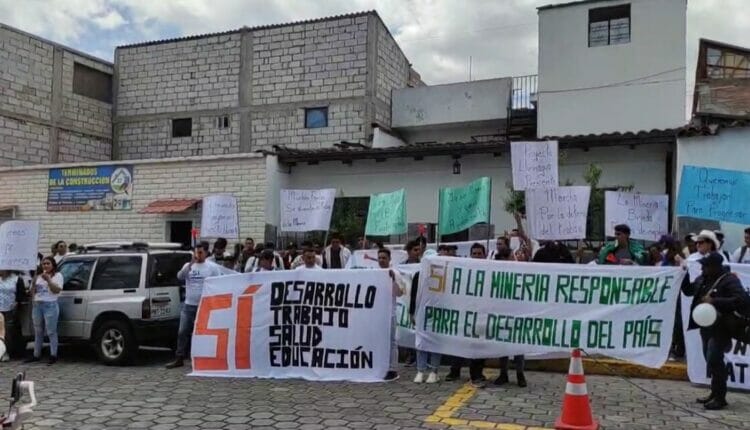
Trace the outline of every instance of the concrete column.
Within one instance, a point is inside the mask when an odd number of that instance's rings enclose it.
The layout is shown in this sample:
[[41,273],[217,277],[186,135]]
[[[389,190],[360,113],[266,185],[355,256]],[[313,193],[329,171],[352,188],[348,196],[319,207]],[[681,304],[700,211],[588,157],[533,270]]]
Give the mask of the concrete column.
[[239,87],[240,135],[240,153],[252,152],[252,119],[251,115],[252,95],[253,61],[253,34],[246,26],[242,31],[240,56]]
[[49,135],[49,163],[57,163],[59,160],[59,126],[62,118],[63,100],[62,90],[63,80],[63,50],[55,45],[53,52],[53,65],[50,121],[51,125]]
[[367,50],[366,67],[367,73],[365,93],[365,105],[366,115],[364,126],[365,137],[373,134],[373,129],[372,124],[375,123],[376,115],[376,85],[378,53],[378,38],[379,32],[378,23],[378,18],[373,14],[368,14],[367,27]]
[[118,121],[117,114],[118,97],[119,87],[119,49],[115,49],[113,70],[112,87],[113,85],[112,92],[113,93],[111,114],[112,116],[112,134],[111,141],[112,141],[110,158],[113,160],[119,160],[121,157],[119,147],[119,138],[122,126]]

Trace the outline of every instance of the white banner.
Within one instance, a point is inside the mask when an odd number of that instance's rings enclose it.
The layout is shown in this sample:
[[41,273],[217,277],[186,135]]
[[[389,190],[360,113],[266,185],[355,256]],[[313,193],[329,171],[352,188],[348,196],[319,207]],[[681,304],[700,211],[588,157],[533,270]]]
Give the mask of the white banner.
[[239,239],[239,220],[237,200],[233,195],[211,195],[203,198],[202,203],[202,212],[200,233],[202,238],[214,238]]
[[[702,343],[699,329],[687,331],[690,315],[690,308],[693,297],[688,297],[681,295],[682,299],[681,305],[683,328],[685,335],[685,346],[688,369],[688,376],[691,383],[710,385],[707,365],[702,350]],[[725,354],[725,360],[729,375],[728,386],[735,389],[750,390],[750,355],[748,355],[748,345],[733,340],[731,351]],[[750,290],[750,264],[730,264],[731,269],[739,278],[746,290]],[[697,277],[700,273],[700,265],[693,262],[690,267],[691,278]]]
[[512,175],[513,179],[513,188],[518,191],[541,188],[553,188],[559,186],[558,169],[558,141],[541,141],[539,142],[511,142]]
[[397,281],[403,292],[403,296],[397,297],[396,310],[396,321],[397,325],[396,338],[398,345],[402,347],[415,348],[415,332],[409,311],[412,281],[415,275],[420,269],[420,264],[403,264],[397,267]]
[[381,381],[389,369],[390,351],[390,334],[393,307],[392,282],[387,270],[352,271],[348,270],[295,270],[297,271],[258,272],[207,279],[197,313],[192,343],[193,376],[284,378],[301,378],[311,380],[343,380],[363,382]]
[[[373,249],[369,250],[354,250],[347,262],[346,269],[375,269],[379,268],[378,257],[378,249]],[[405,262],[408,258],[408,252],[401,250],[391,250],[391,265],[396,266]]]
[[650,267],[600,266],[510,262],[434,257],[422,260],[416,310],[417,349],[453,355],[458,351],[468,358],[487,358],[525,354],[568,352],[574,348],[582,348],[592,354],[601,354],[654,368],[660,368],[667,359],[671,342],[677,296],[685,272],[677,267]]
[[281,231],[297,232],[316,231],[327,231],[330,226],[330,222],[336,193],[336,189],[304,190],[285,189],[281,191]]
[[586,225],[590,193],[590,186],[569,186],[556,188],[527,190],[525,194],[526,211],[529,227],[529,236],[537,240],[561,240],[582,239],[586,238]]
[[37,266],[39,227],[39,221],[14,221],[5,221],[0,226],[0,270],[11,270],[24,271],[35,270]]
[[657,242],[661,236],[669,233],[668,220],[668,211],[669,199],[667,195],[651,195],[610,191],[605,191],[605,236],[614,238],[614,226],[621,224],[627,224],[631,229],[631,238]]

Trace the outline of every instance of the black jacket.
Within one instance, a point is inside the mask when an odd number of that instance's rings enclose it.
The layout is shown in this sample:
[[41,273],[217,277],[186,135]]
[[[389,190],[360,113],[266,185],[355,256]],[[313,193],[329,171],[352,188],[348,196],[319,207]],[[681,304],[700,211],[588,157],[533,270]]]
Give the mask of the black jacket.
[[[750,302],[750,297],[743,287],[739,279],[734,274],[730,273],[729,268],[725,267],[723,276],[716,285],[716,287],[711,292],[714,282],[705,280],[703,276],[698,277],[695,281],[691,283],[687,274],[681,287],[682,293],[687,296],[693,296],[693,300],[690,308],[691,314],[688,330],[696,329],[701,327],[692,319],[692,312],[699,304],[703,302],[703,298],[711,291],[710,295],[713,305],[720,314],[724,314],[745,310]],[[722,322],[720,315],[718,323]]]

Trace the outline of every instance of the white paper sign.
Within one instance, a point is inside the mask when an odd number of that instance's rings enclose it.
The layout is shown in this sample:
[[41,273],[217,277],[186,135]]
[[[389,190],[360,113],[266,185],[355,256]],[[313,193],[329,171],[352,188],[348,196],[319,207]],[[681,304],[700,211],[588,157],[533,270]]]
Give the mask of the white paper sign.
[[678,267],[614,266],[593,266],[569,264],[529,263],[443,257],[428,257],[421,261],[416,310],[416,349],[454,355],[458,351],[465,358],[478,358],[569,352],[575,348],[584,348],[591,354],[600,354],[658,369],[666,362],[671,342],[678,291],[685,272]]
[[[707,366],[702,350],[702,343],[699,329],[687,331],[690,314],[690,309],[693,298],[681,295],[683,328],[685,336],[685,346],[689,379],[692,383],[709,385],[710,381]],[[725,362],[729,374],[728,387],[745,390],[750,390],[750,354],[749,345],[732,340],[732,348],[725,356]],[[730,264],[731,271],[738,276],[746,290],[750,290],[750,264]],[[691,279],[695,279],[701,272],[700,265],[694,262],[689,265]]]
[[239,221],[237,201],[235,197],[231,195],[211,195],[203,198],[202,204],[201,237],[206,238],[216,238],[239,239]]
[[512,176],[513,174],[513,188],[518,191],[531,189],[546,188],[551,188],[559,186],[558,163],[558,141],[543,141],[541,142],[511,142]]
[[35,270],[37,266],[39,227],[39,221],[8,221],[0,225],[0,270],[11,270],[24,271]]
[[[372,249],[370,250],[357,250],[353,251],[351,257],[347,260],[346,269],[375,269],[379,268],[378,257],[378,249]],[[408,252],[401,250],[391,250],[391,265],[394,267],[403,263],[408,259]]]
[[586,237],[586,225],[590,193],[590,186],[571,186],[546,189],[539,189],[527,190],[525,194],[526,204],[526,213],[529,225],[529,236],[538,240],[561,240],[582,239]]
[[301,232],[312,231],[326,231],[330,228],[330,223],[336,191],[335,189],[308,190],[300,190],[286,189],[281,191],[281,231]]
[[614,237],[614,226],[621,224],[627,224],[631,229],[631,238],[643,240],[658,241],[661,236],[669,232],[668,221],[668,209],[669,199],[667,195],[651,195],[611,191],[606,191],[605,196],[605,236]]
[[387,270],[295,270],[285,271],[258,272],[207,279],[197,313],[192,343],[193,376],[204,376],[278,378],[301,378],[309,380],[344,380],[362,382],[381,382],[389,369],[391,346],[390,334],[393,315],[393,296],[392,281]]

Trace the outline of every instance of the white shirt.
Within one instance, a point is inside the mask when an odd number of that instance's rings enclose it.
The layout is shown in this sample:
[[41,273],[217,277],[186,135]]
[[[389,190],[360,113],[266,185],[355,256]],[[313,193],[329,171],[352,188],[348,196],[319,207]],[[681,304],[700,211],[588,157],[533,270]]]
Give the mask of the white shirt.
[[[56,302],[60,293],[54,293],[50,291],[48,282],[43,279],[41,275],[36,278],[36,282],[34,288],[34,301],[39,302]],[[57,271],[52,277],[51,281],[61,289],[63,288],[64,280],[63,275]]]
[[207,261],[204,263],[191,263],[186,263],[177,275],[178,279],[186,281],[186,293],[185,304],[190,305],[197,306],[201,300],[204,283],[206,278],[210,277],[221,276],[223,273],[222,268],[215,263]]
[[293,270],[323,270],[322,267],[316,264],[314,267],[310,268],[306,267],[304,264]]
[[747,247],[747,249],[745,253],[742,257],[742,261],[739,261],[742,253],[742,248],[744,247],[739,247],[732,255],[731,261],[735,263],[750,264],[750,247]]
[[[297,269],[302,266],[304,266],[304,263],[302,259],[302,255],[301,254],[296,257],[295,258],[291,264],[291,269]],[[318,255],[316,255],[316,265],[322,267],[323,261],[322,256]]]
[[56,263],[60,263],[60,262],[64,256],[70,255],[70,253],[68,253],[64,255],[55,254],[53,257]]
[[16,288],[18,279],[18,275],[11,275],[4,279],[0,279],[0,311],[3,312],[11,311],[15,307],[16,301]]

